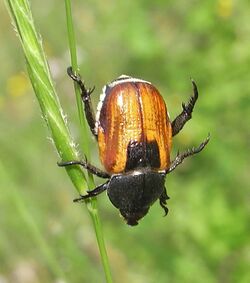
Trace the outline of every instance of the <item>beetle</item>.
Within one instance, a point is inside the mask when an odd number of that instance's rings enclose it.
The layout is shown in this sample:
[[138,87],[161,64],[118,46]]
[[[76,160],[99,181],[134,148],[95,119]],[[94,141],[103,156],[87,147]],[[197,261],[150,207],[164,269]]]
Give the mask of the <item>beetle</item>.
[[196,148],[194,147],[182,153],[178,153],[174,160],[170,161],[172,138],[179,133],[187,121],[191,119],[193,109],[198,98],[198,88],[192,79],[193,94],[187,104],[182,103],[182,111],[171,123],[165,102],[157,89],[150,82],[124,75],[119,77],[104,87],[100,99],[95,117],[92,107],[90,96],[94,89],[87,89],[80,76],[72,71],[70,66],[67,71],[69,76],[79,85],[87,121],[91,131],[98,143],[100,160],[104,167],[105,171],[99,169],[92,165],[87,160],[59,162],[59,166],[81,165],[91,173],[99,177],[108,179],[105,183],[98,186],[94,189],[74,200],[75,202],[96,196],[106,190],[111,203],[118,209],[128,225],[137,225],[139,220],[145,216],[153,203],[158,200],[166,215],[169,211],[165,202],[169,199],[165,186],[165,177],[188,157],[202,151],[209,141],[209,136]]

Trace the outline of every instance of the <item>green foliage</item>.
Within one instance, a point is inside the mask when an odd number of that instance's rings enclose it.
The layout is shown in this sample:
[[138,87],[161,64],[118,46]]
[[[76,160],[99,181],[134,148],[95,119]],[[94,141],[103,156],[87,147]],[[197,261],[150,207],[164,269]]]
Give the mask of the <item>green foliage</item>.
[[[100,196],[100,209],[115,282],[150,282],[192,283],[234,282],[246,283],[250,281],[249,208],[249,164],[247,156],[249,149],[250,100],[249,65],[250,61],[249,22],[249,2],[244,0],[237,4],[231,0],[203,1],[156,1],[74,1],[73,14],[75,23],[81,73],[88,86],[97,85],[93,98],[96,104],[103,85],[123,73],[149,80],[157,86],[165,98],[172,119],[181,109],[181,102],[187,100],[191,90],[190,76],[198,83],[200,96],[192,119],[181,133],[174,140],[173,158],[177,149],[181,150],[198,144],[210,131],[212,139],[206,149],[199,155],[187,161],[167,179],[169,215],[163,219],[161,208],[156,204],[136,228],[127,227],[119,217],[116,209],[110,204],[105,195]],[[1,208],[0,225],[0,276],[14,282],[55,282],[61,275],[49,260],[30,231],[27,222],[15,202],[16,197],[22,200],[59,266],[70,282],[104,282],[103,275],[97,254],[95,239],[84,206],[72,204],[73,190],[63,171],[56,166],[57,158],[53,148],[44,138],[46,131],[42,125],[39,111],[26,78],[22,73],[25,63],[10,25],[7,12],[0,9],[2,31],[0,35],[1,44],[0,55],[2,67],[0,71],[0,120],[1,125],[0,144],[1,165],[0,170],[0,204]],[[39,30],[42,35],[56,87],[68,116],[69,125],[76,138],[80,135],[76,129],[77,114],[71,82],[66,76],[66,68],[70,63],[67,46],[64,8],[60,1],[32,1],[32,8]],[[92,154],[93,162],[99,166],[98,153],[93,139]],[[31,280],[22,279],[24,269]]]

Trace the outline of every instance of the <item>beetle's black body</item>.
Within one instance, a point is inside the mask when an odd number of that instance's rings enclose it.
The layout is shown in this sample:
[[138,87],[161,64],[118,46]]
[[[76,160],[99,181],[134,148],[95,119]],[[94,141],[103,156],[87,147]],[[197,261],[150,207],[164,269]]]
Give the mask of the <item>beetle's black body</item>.
[[111,177],[107,190],[108,195],[110,200],[115,207],[119,209],[121,214],[126,220],[128,225],[136,225],[138,220],[145,216],[148,211],[150,206],[158,199],[164,194],[164,190],[165,176],[160,174],[156,172],[148,171],[141,171],[133,172],[129,174],[119,175],[115,175]]
[[168,211],[166,204],[168,198],[165,186],[165,176],[176,168],[185,158],[201,151],[209,141],[209,137],[197,147],[177,155],[174,160],[170,163],[170,153],[172,137],[177,134],[191,117],[193,109],[198,97],[198,91],[196,85],[192,80],[194,94],[187,104],[182,104],[183,110],[171,124],[169,119],[164,101],[157,90],[149,82],[125,76],[120,77],[104,88],[104,94],[98,107],[97,118],[94,117],[90,100],[90,95],[93,90],[86,89],[80,77],[73,74],[72,69],[68,68],[68,73],[72,79],[78,83],[82,92],[82,97],[85,107],[86,117],[92,132],[98,140],[100,157],[106,172],[99,169],[85,161],[75,161],[61,162],[58,166],[81,165],[91,173],[102,178],[108,178],[108,181],[74,201],[79,201],[99,194],[106,190],[109,198],[113,205],[117,207],[129,226],[138,225],[138,220],[146,215],[151,205],[158,199],[166,215]]

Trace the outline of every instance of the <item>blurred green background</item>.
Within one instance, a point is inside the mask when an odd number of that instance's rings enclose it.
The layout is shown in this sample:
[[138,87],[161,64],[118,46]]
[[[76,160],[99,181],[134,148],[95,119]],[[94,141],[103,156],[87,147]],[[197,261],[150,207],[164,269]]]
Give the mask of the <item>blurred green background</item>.
[[[102,86],[123,73],[151,81],[160,91],[166,100],[171,118],[175,117],[181,110],[181,102],[187,101],[192,91],[190,77],[194,78],[198,85],[200,96],[192,119],[174,140],[173,159],[178,149],[183,150],[199,143],[211,132],[211,140],[207,148],[199,155],[189,159],[167,178],[169,216],[162,218],[163,212],[157,202],[137,227],[132,228],[125,225],[105,194],[99,197],[99,205],[114,281],[122,283],[187,282],[194,283],[233,282],[250,283],[250,179],[249,174],[250,118],[250,6],[249,1],[215,0],[195,0],[115,1],[79,0],[72,3],[78,45],[79,61],[82,75],[89,86],[96,85],[96,90],[93,99],[96,106]],[[25,63],[20,44],[11,26],[9,16],[2,1],[0,7],[0,63],[0,257],[0,282],[34,283],[39,282],[105,282],[92,226],[85,206],[71,203],[77,195],[64,170],[57,167],[58,157],[49,137],[36,100],[27,77]],[[63,1],[35,0],[31,2],[37,30],[41,33],[55,83],[72,132],[77,142],[79,134],[76,105],[72,84],[66,74],[66,68],[70,62],[67,42],[65,16]],[[100,166],[96,144],[93,138],[93,163]]]

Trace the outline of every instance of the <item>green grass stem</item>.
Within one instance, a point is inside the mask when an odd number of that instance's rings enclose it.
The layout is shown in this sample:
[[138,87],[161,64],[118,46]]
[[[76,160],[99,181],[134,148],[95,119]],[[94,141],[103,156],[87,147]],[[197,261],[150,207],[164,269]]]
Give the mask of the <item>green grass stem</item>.
[[[71,65],[74,73],[78,73],[79,70],[77,62],[76,43],[74,30],[72,17],[71,8],[71,3],[69,0],[65,0],[66,19],[67,23],[68,38],[70,54],[71,61]],[[87,130],[86,121],[83,110],[82,99],[81,100],[80,90],[76,82],[74,82],[74,86],[75,92],[78,111],[79,121],[80,119],[81,132],[80,130],[81,138],[81,146],[83,151],[89,160],[90,158],[89,147]]]
[[[97,207],[97,202],[96,198],[86,201],[87,207],[93,223],[97,240],[102,262],[107,282],[110,283],[112,282],[111,272],[104,240],[104,236],[103,233],[100,219]],[[74,72],[78,72],[79,68],[77,62],[76,43],[73,22],[71,8],[71,0],[65,0],[66,15],[68,32],[68,36],[72,68]],[[86,120],[83,111],[82,103],[80,94],[80,90],[77,84],[74,83],[79,118],[81,130],[81,143],[83,152],[86,154],[88,159],[90,160],[90,153],[88,139],[88,134],[86,126]],[[88,184],[90,188],[94,188],[94,183],[93,176],[89,173]]]

